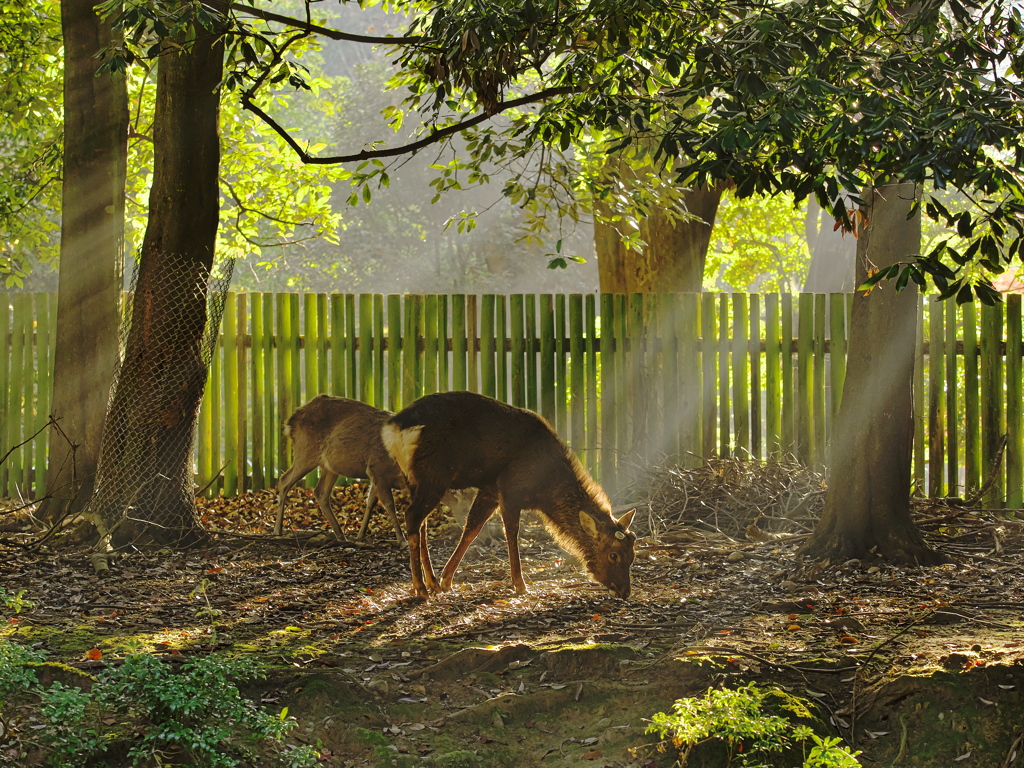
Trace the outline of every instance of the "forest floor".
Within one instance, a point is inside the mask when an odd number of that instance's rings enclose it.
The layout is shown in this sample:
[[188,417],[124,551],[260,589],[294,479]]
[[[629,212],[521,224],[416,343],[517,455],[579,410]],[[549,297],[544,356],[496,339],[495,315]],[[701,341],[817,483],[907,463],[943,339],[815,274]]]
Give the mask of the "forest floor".
[[[272,538],[275,498],[270,491],[199,501],[204,524],[213,534],[210,546],[189,552],[125,553],[97,576],[86,547],[61,542],[32,552],[24,548],[34,535],[0,508],[0,585],[32,605],[1,613],[0,636],[49,652],[48,658],[94,674],[133,652],[146,651],[176,661],[217,653],[252,656],[266,663],[270,676],[245,688],[264,705],[297,718],[291,741],[318,746],[323,765],[649,768],[672,765],[676,755],[657,750],[658,737],[644,733],[650,716],[711,687],[778,686],[814,705],[818,725],[860,751],[862,766],[1015,766],[1024,730],[1024,524],[950,502],[919,500],[914,514],[927,539],[951,560],[933,568],[896,567],[883,562],[813,563],[796,555],[820,497],[820,481],[790,471],[723,462],[698,474],[668,469],[642,480],[641,525],[630,600],[619,601],[585,578],[539,524],[525,524],[521,539],[528,594],[518,597],[511,588],[503,539],[470,549],[451,592],[423,602],[410,598],[407,552],[395,544],[380,513],[366,545],[340,544],[327,532],[308,490],[293,490],[286,537]],[[37,716],[30,708],[7,714],[0,752],[30,738]],[[335,506],[347,531],[356,531],[365,487],[338,488]],[[435,561],[443,561],[457,537],[455,525],[438,514],[431,543]]]

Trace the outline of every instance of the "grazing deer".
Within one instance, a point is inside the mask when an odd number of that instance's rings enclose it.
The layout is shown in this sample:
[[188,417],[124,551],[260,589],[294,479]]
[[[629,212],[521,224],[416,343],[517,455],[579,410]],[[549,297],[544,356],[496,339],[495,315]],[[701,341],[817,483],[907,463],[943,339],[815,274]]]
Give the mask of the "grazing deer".
[[[383,427],[382,442],[404,473],[412,490],[412,500],[405,514],[413,589],[419,598],[450,589],[455,571],[470,544],[496,509],[500,510],[506,535],[512,581],[517,594],[526,593],[517,541],[522,510],[537,510],[560,546],[580,558],[591,577],[621,598],[630,596],[630,568],[635,555],[635,535],[628,531],[635,509],[613,519],[609,499],[543,418],[532,412],[471,392],[450,392],[426,395],[392,417]],[[479,488],[458,545],[443,569],[439,583],[433,573],[426,541],[426,518],[448,490],[471,487]]]
[[[398,466],[386,451],[381,440],[381,428],[393,414],[355,400],[325,395],[320,395],[295,411],[286,424],[284,431],[293,441],[294,459],[292,466],[281,476],[278,486],[278,506],[274,534],[281,535],[288,491],[312,470],[319,467],[320,477],[314,492],[317,503],[340,541],[346,540],[332,509],[331,492],[339,476],[369,479],[371,483],[357,541],[364,539],[371,513],[378,499],[389,516],[399,544],[404,543],[405,538],[395,510],[392,489],[407,489],[406,480]],[[473,498],[471,491],[458,494],[447,494],[443,500],[458,518],[464,518]]]
[[346,540],[332,509],[331,492],[339,476],[369,479],[371,484],[357,541],[364,537],[372,509],[378,498],[389,515],[399,544],[405,540],[395,511],[392,488],[404,489],[408,486],[402,472],[388,454],[381,441],[381,428],[393,414],[354,400],[322,394],[294,412],[287,422],[284,432],[294,443],[294,460],[292,466],[281,476],[278,486],[278,502],[275,535],[281,535],[287,492],[313,469],[320,467],[320,477],[314,492],[317,503],[340,541]]

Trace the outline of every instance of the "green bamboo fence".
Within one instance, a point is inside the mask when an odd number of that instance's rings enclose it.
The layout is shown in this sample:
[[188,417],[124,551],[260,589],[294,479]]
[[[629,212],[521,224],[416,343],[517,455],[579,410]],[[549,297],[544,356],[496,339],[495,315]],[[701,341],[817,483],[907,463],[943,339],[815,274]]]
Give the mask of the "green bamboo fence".
[[[299,406],[323,392],[359,399],[395,411],[422,394],[455,389],[478,391],[542,413],[605,485],[612,490],[645,463],[666,458],[694,465],[712,454],[763,460],[788,454],[819,470],[827,465],[829,436],[842,392],[852,296],[836,294],[428,295],[229,293],[220,337],[200,414],[195,464],[197,485],[227,495],[271,487],[290,460],[290,446],[282,438],[281,423]],[[1024,436],[1021,296],[1013,294],[997,308],[922,300],[915,375],[914,476],[919,492],[937,496],[985,493],[983,502],[990,507],[1024,507]],[[30,499],[45,495],[44,481],[56,302],[54,294],[0,293],[0,458],[0,495]]]

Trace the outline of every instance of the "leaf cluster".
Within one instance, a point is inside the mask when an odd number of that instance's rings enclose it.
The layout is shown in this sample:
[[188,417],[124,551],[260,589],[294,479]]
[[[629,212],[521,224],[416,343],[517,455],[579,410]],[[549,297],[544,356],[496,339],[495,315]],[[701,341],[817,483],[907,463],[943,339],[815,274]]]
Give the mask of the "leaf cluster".
[[[790,194],[797,203],[812,194],[848,230],[855,225],[847,200],[861,206],[861,190],[872,185],[910,181],[931,192],[923,212],[952,231],[951,238],[886,279],[935,283],[943,295],[994,300],[984,285],[968,286],[969,263],[993,272],[1024,253],[1024,193],[1018,137],[1024,129],[1021,8],[996,0],[929,0],[909,6],[886,0],[856,6],[836,0],[778,3],[750,0],[614,0],[579,4],[560,0],[417,0],[388,6],[410,16],[408,35],[373,39],[338,31],[314,20],[308,0],[304,18],[289,18],[235,5],[228,18],[229,86],[240,89],[243,106],[272,127],[306,164],[398,157],[473,130],[456,167],[480,184],[486,181],[485,162],[517,163],[536,152],[565,153],[580,147],[650,165],[680,188],[729,180],[738,198]],[[373,146],[355,154],[324,158],[308,150],[272,115],[265,102],[274,87],[308,88],[309,83],[289,51],[315,37],[390,43],[400,72],[390,84],[406,94],[402,105],[387,107],[383,119],[394,128],[417,114],[423,137],[399,147]],[[521,171],[505,189],[520,204],[575,217],[574,204],[562,202],[588,187],[557,173],[542,181]],[[389,180],[383,164],[358,169],[349,180],[362,188],[353,202],[368,201],[370,183]],[[949,214],[935,196],[949,187],[964,193],[971,209]],[[435,184],[438,193],[457,188],[448,162]],[[508,117],[501,125],[479,127],[498,112]],[[140,39],[141,19],[131,34],[124,10],[127,39]],[[555,162],[540,166],[561,173]]]
[[316,754],[312,748],[296,748],[284,744],[284,738],[295,724],[285,710],[275,717],[241,696],[237,681],[263,678],[264,673],[253,661],[212,656],[187,661],[179,667],[147,653],[128,654],[121,664],[103,671],[87,690],[57,682],[41,686],[30,664],[40,661],[42,655],[9,641],[0,641],[0,693],[29,692],[39,697],[38,713],[49,725],[39,734],[51,766],[79,766],[101,756],[115,740],[127,739],[130,743],[128,755],[134,765],[161,763],[168,758],[191,765],[226,768],[269,755],[276,765],[299,766],[316,764]]
[[763,761],[773,755],[791,752],[796,746],[802,750],[801,768],[857,768],[860,764],[856,758],[859,752],[850,752],[836,737],[819,737],[809,726],[793,723],[794,719],[803,720],[811,719],[813,714],[808,703],[779,688],[761,688],[753,683],[733,689],[709,689],[703,696],[676,700],[670,713],[655,713],[647,730],[669,740],[681,755],[683,765],[693,748],[707,741],[721,742],[726,746],[728,765],[736,764],[750,768],[764,768],[769,764]]
[[55,235],[58,229],[56,211],[59,207],[59,180],[62,155],[62,116],[60,8],[57,0],[46,0],[30,4],[15,0],[0,1],[0,113],[5,127],[0,137],[0,229],[4,234],[0,250],[0,287],[21,287],[30,269],[30,263],[37,259],[48,260],[56,256]]
[[[858,203],[866,185],[908,181],[936,191],[954,188],[969,196],[973,209],[950,216],[932,194],[924,212],[966,241],[962,250],[947,242],[918,262],[899,267],[902,282],[933,280],[944,295],[966,296],[963,265],[972,262],[994,272],[1024,253],[1024,193],[1018,137],[1024,127],[1024,95],[1018,74],[1021,62],[1021,9],[1012,4],[971,0],[926,0],[908,12],[902,4],[879,0],[862,7],[826,0],[778,4],[747,0],[724,2],[651,2],[480,4],[418,4],[421,15],[412,25],[423,40],[400,55],[409,107],[491,112],[529,77],[543,87],[566,89],[514,123],[507,133],[520,141],[520,154],[540,142],[563,149],[596,131],[604,134],[603,153],[612,155],[638,143],[653,147],[652,157],[684,187],[731,179],[738,197],[791,193],[797,202],[812,194],[847,228],[854,226],[846,199]],[[980,284],[972,289],[983,300],[993,300],[993,293]]]

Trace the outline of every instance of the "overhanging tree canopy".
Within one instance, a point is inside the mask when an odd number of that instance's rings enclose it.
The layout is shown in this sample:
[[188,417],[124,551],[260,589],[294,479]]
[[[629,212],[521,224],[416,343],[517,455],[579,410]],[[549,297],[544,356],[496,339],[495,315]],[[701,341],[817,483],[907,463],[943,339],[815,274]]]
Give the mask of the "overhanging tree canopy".
[[[987,301],[994,297],[967,263],[994,270],[1024,248],[1020,136],[1024,90],[1016,74],[1021,62],[1021,11],[1008,3],[967,0],[930,0],[915,6],[914,21],[897,28],[891,22],[901,6],[880,0],[860,9],[832,0],[801,3],[644,1],[574,4],[559,1],[504,3],[458,2],[396,2],[389,8],[410,14],[409,33],[401,37],[378,37],[333,30],[315,22],[309,2],[304,20],[236,2],[226,84],[239,90],[244,106],[260,115],[309,164],[364,162],[351,178],[360,186],[387,180],[385,161],[441,143],[458,133],[469,136],[466,155],[452,161],[437,189],[461,171],[460,182],[486,182],[479,170],[482,161],[511,160],[531,151],[561,152],[596,139],[609,154],[642,141],[654,148],[646,158],[665,164],[683,187],[733,179],[738,196],[792,191],[799,200],[811,194],[849,228],[855,226],[841,191],[855,197],[866,184],[888,179],[962,190],[975,205],[955,214],[933,197],[924,203],[925,215],[954,229],[956,237],[907,270],[892,269],[885,275],[921,281],[929,273],[941,288],[966,300],[969,283]],[[376,145],[343,155],[321,156],[308,151],[258,99],[285,82],[302,88],[303,70],[287,56],[289,48],[314,35],[393,46],[400,71],[391,85],[408,93],[402,110],[389,108],[383,117],[394,124],[413,116],[421,120],[422,138],[397,147]],[[521,176],[505,191],[528,201],[556,194],[550,183]],[[142,4],[128,3],[120,19],[128,25],[145,21]],[[498,112],[511,118],[499,128],[487,124]],[[143,54],[129,45],[117,55],[129,59]]]

